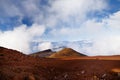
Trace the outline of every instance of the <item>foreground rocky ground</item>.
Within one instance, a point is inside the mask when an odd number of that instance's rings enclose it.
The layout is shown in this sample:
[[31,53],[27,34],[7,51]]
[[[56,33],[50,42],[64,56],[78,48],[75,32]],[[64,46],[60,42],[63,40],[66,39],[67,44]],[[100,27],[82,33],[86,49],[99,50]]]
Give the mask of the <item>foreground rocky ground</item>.
[[[119,56],[114,56],[108,58],[110,59],[105,59],[105,57],[97,57],[91,58],[87,57],[83,58],[75,58],[71,59],[71,58],[58,59],[54,58],[55,59],[48,58],[44,58],[28,56],[21,53],[17,51],[0,47],[0,80],[120,80],[120,60]],[[117,57],[117,59],[115,58]]]

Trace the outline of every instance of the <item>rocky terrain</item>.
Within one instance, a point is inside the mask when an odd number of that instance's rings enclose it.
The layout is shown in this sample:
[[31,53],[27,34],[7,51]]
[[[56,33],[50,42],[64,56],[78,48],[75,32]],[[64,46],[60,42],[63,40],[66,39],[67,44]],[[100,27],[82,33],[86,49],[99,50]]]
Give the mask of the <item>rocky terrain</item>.
[[120,80],[120,57],[119,55],[113,56],[105,56],[87,57],[89,56],[80,57],[74,58],[76,57],[64,58],[51,58],[35,57],[27,55],[24,54],[15,50],[9,49],[2,47],[0,47],[0,80]]

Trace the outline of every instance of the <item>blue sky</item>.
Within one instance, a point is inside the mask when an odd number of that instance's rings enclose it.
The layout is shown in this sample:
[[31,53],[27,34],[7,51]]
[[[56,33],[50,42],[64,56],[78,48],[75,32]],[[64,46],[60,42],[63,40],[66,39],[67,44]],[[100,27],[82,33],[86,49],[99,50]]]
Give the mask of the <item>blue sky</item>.
[[[32,0],[27,0],[23,1],[25,0],[18,1],[20,0],[1,0],[1,5],[2,3],[0,10],[0,30],[5,31],[10,29],[14,29],[13,28],[18,26],[22,24],[26,24],[28,27],[32,25],[33,24],[34,24],[33,18],[36,17],[33,15],[36,15],[34,14],[39,15],[37,16],[41,15],[44,17],[42,18],[47,18],[47,17],[49,14],[50,13],[43,8],[45,8],[49,6],[50,5],[52,5],[47,1],[49,0],[39,0],[33,1],[33,4],[37,6],[36,7],[41,11],[38,11],[38,14],[36,10],[35,12],[37,13],[33,14],[35,13],[31,14],[33,13],[31,11],[33,10],[27,12],[25,8],[24,10],[24,4],[21,3],[26,1],[27,4],[28,1],[28,4],[30,7],[29,2],[32,2]],[[101,12],[98,11],[94,12],[90,11],[92,12],[89,12],[87,18],[99,18],[101,19],[107,16],[109,16],[109,14],[112,14],[120,10],[120,0],[106,0],[103,2],[106,2],[108,6],[107,8],[103,9],[103,11]],[[12,5],[20,10],[19,12],[18,10],[18,13],[13,12],[15,11],[13,10],[12,9]],[[9,11],[10,9],[10,14],[14,13],[12,14],[14,15],[9,15]],[[63,23],[65,22],[61,23],[60,24],[67,25]],[[22,18],[21,20],[21,15],[19,15],[22,14]],[[51,2],[55,0],[50,0]],[[26,15],[28,14],[30,13],[30,15]],[[58,0],[59,3],[60,0]],[[86,0],[86,4],[87,2],[87,0]],[[40,3],[35,3],[38,2]],[[41,21],[40,24],[42,23]],[[68,25],[69,27],[69,22]],[[57,25],[59,26],[59,24]],[[5,6],[2,6],[3,5]],[[9,9],[6,9],[7,8]],[[20,14],[19,13],[20,12]]]
[[[112,51],[110,52],[120,51],[116,50],[116,49],[120,47],[120,43],[117,43],[119,45],[115,45],[117,41],[119,42],[120,36],[120,0],[0,0],[0,45],[6,47],[11,48],[22,51],[23,52],[31,52],[30,47],[30,43],[33,42],[50,41],[72,41],[89,40],[94,41],[94,46],[88,51],[92,51],[92,48],[99,47],[103,46],[103,50],[105,49],[106,51],[107,52]],[[104,44],[108,39],[109,41],[111,46],[114,46],[115,50],[108,49],[110,50],[106,50],[106,45]],[[13,44],[15,43],[19,43],[17,46]],[[102,52],[102,50],[95,49],[101,52]],[[116,40],[111,40],[113,38]],[[100,43],[102,44],[97,44]]]

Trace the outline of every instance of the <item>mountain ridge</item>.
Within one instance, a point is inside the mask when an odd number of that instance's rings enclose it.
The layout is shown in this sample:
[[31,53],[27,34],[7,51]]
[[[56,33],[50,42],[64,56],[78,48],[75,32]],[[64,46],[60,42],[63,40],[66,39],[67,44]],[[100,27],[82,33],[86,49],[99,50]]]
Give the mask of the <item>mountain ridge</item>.
[[28,55],[35,57],[44,57],[44,58],[49,56],[53,53],[55,53],[50,49],[46,49],[48,50],[39,51]]
[[71,48],[65,48],[49,56],[49,58],[61,58],[64,57],[62,58],[67,57],[78,57],[87,56],[83,54],[76,51]]

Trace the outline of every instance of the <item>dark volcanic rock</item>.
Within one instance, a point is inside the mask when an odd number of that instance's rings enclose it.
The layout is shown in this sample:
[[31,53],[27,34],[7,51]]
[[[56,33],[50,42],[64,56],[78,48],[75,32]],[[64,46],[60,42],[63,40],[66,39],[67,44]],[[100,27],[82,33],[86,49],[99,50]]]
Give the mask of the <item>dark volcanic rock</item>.
[[54,53],[51,49],[47,49],[49,50],[46,50],[34,53],[30,54],[30,56],[39,57],[47,57]]

